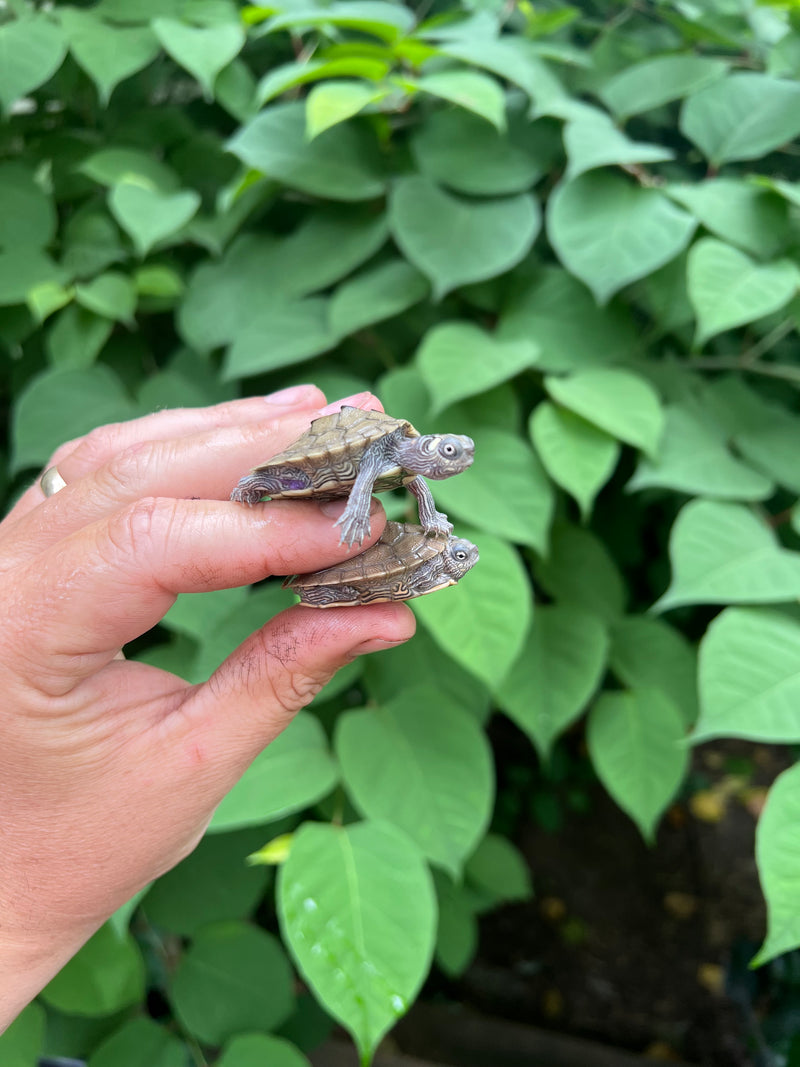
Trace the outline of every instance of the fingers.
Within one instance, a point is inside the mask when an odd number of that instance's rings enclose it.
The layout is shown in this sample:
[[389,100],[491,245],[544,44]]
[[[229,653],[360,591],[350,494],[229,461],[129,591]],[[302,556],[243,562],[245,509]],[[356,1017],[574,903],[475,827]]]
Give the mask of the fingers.
[[[285,407],[281,415],[269,414],[256,422],[241,422],[209,431],[165,440],[140,441],[111,456],[107,462],[81,477],[79,473],[87,455],[78,448],[58,466],[68,485],[31,512],[7,532],[13,533],[13,547],[4,552],[3,567],[31,557],[63,537],[144,496],[227,500],[240,477],[252,467],[285,449],[307,429],[312,419],[320,414],[320,409]],[[344,403],[367,407],[381,407],[371,393],[363,393],[328,406],[322,411],[336,409]],[[315,400],[323,394],[311,387]]]
[[273,618],[232,653],[205,684],[192,691],[181,710],[183,715],[176,720],[176,727],[184,736],[186,757],[217,765],[226,758],[230,762],[232,745],[239,760],[230,787],[257,753],[286,727],[294,714],[309,702],[337,670],[358,655],[400,644],[414,635],[415,615],[404,604],[380,604],[357,607],[333,608],[323,611],[301,606],[293,607]]
[[[344,502],[327,503],[276,501],[252,510],[229,502],[143,498],[68,536],[16,570],[13,581],[20,582],[20,601],[35,606],[36,644],[30,646],[31,614],[20,612],[4,624],[9,671],[15,669],[17,660],[48,695],[64,695],[80,680],[102,668],[122,645],[147,631],[163,617],[178,593],[207,591],[247,584],[274,574],[301,573],[334,564],[355,553],[338,543],[333,521]],[[365,540],[364,548],[379,538],[386,520],[378,501],[373,503],[372,536]]]

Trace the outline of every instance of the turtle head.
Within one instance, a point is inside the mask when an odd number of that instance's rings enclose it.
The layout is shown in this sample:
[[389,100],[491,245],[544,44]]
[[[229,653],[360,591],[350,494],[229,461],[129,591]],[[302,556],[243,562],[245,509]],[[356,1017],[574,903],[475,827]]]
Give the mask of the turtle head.
[[462,472],[472,464],[474,457],[474,442],[469,436],[448,434],[430,434],[416,437],[402,439],[398,445],[398,459],[403,468],[411,472],[435,480],[441,480]]
[[456,581],[469,571],[479,560],[479,552],[477,547],[471,542],[465,539],[451,536],[445,551],[446,559],[446,570]]

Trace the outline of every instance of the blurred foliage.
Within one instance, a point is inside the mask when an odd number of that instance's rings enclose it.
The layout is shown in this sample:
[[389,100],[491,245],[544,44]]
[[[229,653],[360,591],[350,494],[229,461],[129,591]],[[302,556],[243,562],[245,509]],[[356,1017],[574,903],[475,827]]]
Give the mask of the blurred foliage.
[[[800,381],[800,18],[796,4],[742,0],[502,4],[497,0],[424,0],[416,6],[384,1],[105,0],[71,5],[8,0],[0,8],[0,360],[9,434],[1,471],[10,502],[63,440],[159,407],[204,404],[315,380],[332,398],[373,387],[392,415],[476,438],[475,467],[436,488],[437,502],[480,547],[481,564],[457,587],[413,604],[421,625],[415,642],[346,669],[252,766],[221,806],[202,846],[98,934],[0,1041],[4,1063],[28,1065],[40,1050],[87,1057],[91,1067],[201,1063],[298,1065],[329,1024],[319,1005],[296,986],[294,965],[327,1014],[350,1029],[365,1064],[381,1036],[414,1000],[433,959],[449,976],[461,973],[474,954],[479,913],[532,892],[520,855],[491,825],[496,777],[485,728],[490,713],[507,715],[531,743],[519,765],[536,768],[534,815],[556,831],[561,819],[559,737],[583,728],[595,774],[650,840],[687,770],[685,735],[800,742],[800,508],[798,385]],[[202,680],[252,630],[292,601],[289,593],[271,586],[183,598],[133,652],[191,680]],[[771,914],[762,961],[800,945],[800,791],[795,767],[777,781],[759,829],[758,860]],[[273,899],[271,867],[245,867],[245,858],[278,838],[260,857],[280,865]],[[514,783],[499,804],[496,830],[510,829]],[[567,804],[586,807],[580,775]]]

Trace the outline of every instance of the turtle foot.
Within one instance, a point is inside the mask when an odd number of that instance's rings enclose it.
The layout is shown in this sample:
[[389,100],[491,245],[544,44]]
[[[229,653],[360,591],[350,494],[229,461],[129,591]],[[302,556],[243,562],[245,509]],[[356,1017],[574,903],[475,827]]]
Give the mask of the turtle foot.
[[232,492],[230,498],[233,501],[245,504],[249,506],[253,506],[261,501],[266,494],[262,488],[254,488],[240,483]]
[[356,516],[350,516],[349,516],[346,510],[334,525],[341,526],[340,544],[347,544],[349,548],[354,544],[361,545],[366,537],[370,536],[371,528],[369,518],[361,519]]
[[448,537],[452,532],[454,527],[445,514],[437,511],[431,521],[423,524],[426,535],[431,536],[441,536]]

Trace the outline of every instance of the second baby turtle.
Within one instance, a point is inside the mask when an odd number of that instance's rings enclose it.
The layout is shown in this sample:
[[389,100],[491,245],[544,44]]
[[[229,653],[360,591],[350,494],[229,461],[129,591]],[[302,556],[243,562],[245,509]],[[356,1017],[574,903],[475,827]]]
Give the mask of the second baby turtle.
[[341,542],[361,544],[370,531],[369,515],[371,494],[407,485],[417,499],[420,523],[427,534],[449,534],[453,528],[445,515],[437,511],[431,493],[421,475],[437,480],[462,472],[472,464],[474,452],[474,442],[467,436],[448,434],[419,434],[408,421],[393,418],[383,412],[343,406],[340,411],[315,419],[308,430],[292,445],[242,478],[231,495],[231,499],[252,505],[267,496],[273,499],[312,497],[319,499],[349,498],[344,512],[336,523],[342,527]]
[[449,534],[428,536],[420,526],[388,521],[380,539],[364,552],[341,563],[315,572],[286,579],[284,583],[300,596],[301,603],[322,608],[404,600],[423,595],[454,584],[479,561],[478,548],[469,541]]

